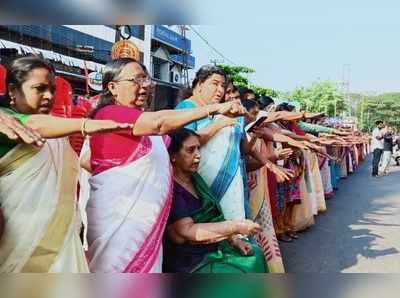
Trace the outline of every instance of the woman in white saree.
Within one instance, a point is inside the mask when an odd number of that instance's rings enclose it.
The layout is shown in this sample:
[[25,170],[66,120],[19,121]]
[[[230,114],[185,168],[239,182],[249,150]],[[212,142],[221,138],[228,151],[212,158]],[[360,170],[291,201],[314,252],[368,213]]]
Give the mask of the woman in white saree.
[[121,124],[111,121],[101,121],[81,119],[66,119],[45,115],[50,112],[54,95],[54,68],[45,61],[35,57],[25,57],[14,60],[7,74],[7,96],[1,99],[1,112],[20,121],[28,127],[36,131],[43,137],[52,139],[46,142],[38,141],[36,133],[31,132],[31,142],[43,147],[31,145],[29,139],[22,139],[26,144],[19,144],[8,135],[0,134],[0,198],[1,208],[4,215],[4,233],[0,241],[0,272],[5,273],[32,272],[36,273],[57,272],[88,272],[88,268],[78,233],[79,222],[76,210],[76,188],[79,163],[65,136],[76,132],[91,133],[131,128],[131,124]]
[[215,114],[227,114],[234,116],[245,111],[238,103],[215,104],[211,106],[185,111],[166,110],[155,112],[144,112],[143,109],[147,102],[151,91],[151,81],[144,66],[131,58],[119,58],[108,63],[103,70],[103,93],[97,108],[93,113],[94,118],[134,123],[133,133],[112,133],[92,136],[90,140],[90,151],[82,157],[81,163],[83,167],[91,172],[89,198],[80,198],[83,202],[87,200],[87,212],[88,226],[87,231],[89,267],[92,272],[136,273],[162,272],[162,239],[171,203],[172,185],[173,179],[167,149],[169,138],[160,136],[191,122]]

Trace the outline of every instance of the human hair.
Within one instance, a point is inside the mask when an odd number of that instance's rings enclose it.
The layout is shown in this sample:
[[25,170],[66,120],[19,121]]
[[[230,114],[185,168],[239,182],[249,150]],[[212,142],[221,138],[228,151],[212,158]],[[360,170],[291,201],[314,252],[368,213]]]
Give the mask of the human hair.
[[28,76],[31,71],[35,69],[42,68],[47,69],[54,77],[55,73],[55,68],[47,61],[43,59],[36,56],[26,56],[13,60],[7,69],[6,82],[6,92],[4,96],[0,101],[0,105],[4,107],[9,107],[11,99],[9,93],[9,85],[12,84],[20,91],[24,82],[26,82]]
[[136,63],[140,65],[146,74],[149,74],[146,68],[143,64],[136,60],[132,58],[118,58],[107,63],[102,71],[102,92],[99,100],[95,108],[89,117],[94,118],[97,112],[102,108],[109,105],[115,104],[114,97],[108,87],[109,83],[118,79],[123,69],[130,63]]
[[292,112],[295,108],[296,107],[288,103],[284,102],[278,105],[277,106],[276,111],[285,111]]
[[193,95],[193,91],[199,83],[203,83],[205,81],[214,74],[216,74],[220,75],[224,77],[225,81],[227,81],[227,76],[223,69],[217,66],[211,65],[204,65],[196,72],[195,77],[192,82],[192,84],[191,88],[187,88],[182,90],[180,93],[179,99],[186,99],[192,96]]
[[232,85],[232,92],[235,92],[239,90],[237,86],[231,81],[230,80],[230,84]]
[[264,109],[271,104],[275,103],[274,102],[274,100],[269,96],[265,96],[263,95],[259,97],[258,100],[257,100],[261,109]]
[[257,102],[257,101],[249,99],[243,99],[242,98],[241,103],[247,110],[247,111],[251,111],[249,110],[259,107],[258,103]]
[[382,120],[379,120],[375,121],[375,124],[376,126],[384,123]]
[[194,136],[199,137],[199,135],[194,131],[190,129],[185,128],[181,128],[174,131],[169,134],[171,140],[170,144],[168,148],[168,151],[170,155],[178,153],[182,148],[184,141],[188,139],[189,137]]
[[240,98],[242,99],[246,99],[246,94],[253,94],[255,95],[255,99],[259,98],[258,97],[258,93],[257,95],[256,92],[251,89],[247,87],[241,87],[239,88],[238,89],[240,94]]

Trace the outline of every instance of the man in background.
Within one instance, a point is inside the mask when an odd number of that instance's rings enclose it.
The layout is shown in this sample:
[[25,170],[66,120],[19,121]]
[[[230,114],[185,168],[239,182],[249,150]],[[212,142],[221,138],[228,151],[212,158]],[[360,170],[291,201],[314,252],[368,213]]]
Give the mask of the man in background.
[[379,175],[387,175],[388,173],[389,168],[392,156],[394,141],[394,130],[392,127],[388,127],[386,132],[383,137],[383,150],[380,167],[379,168]]
[[384,146],[383,142],[383,138],[386,131],[385,130],[385,125],[383,121],[379,120],[375,122],[376,127],[374,129],[372,133],[372,137],[371,148],[373,153],[372,170],[372,176],[374,177],[378,177],[378,173],[379,167],[380,162],[383,151]]

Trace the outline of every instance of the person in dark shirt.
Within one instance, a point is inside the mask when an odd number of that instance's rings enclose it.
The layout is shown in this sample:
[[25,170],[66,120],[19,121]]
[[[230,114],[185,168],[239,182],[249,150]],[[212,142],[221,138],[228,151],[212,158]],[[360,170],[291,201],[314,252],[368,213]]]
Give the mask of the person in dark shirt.
[[225,220],[220,207],[211,191],[197,172],[200,160],[200,145],[199,136],[193,131],[185,128],[178,130],[171,134],[171,142],[168,149],[174,170],[174,188],[173,199],[163,243],[163,272],[171,273],[182,272],[206,272],[210,273],[225,272],[269,272],[261,249],[244,239],[242,235],[253,235],[261,231],[261,226],[249,220]]
[[387,175],[388,173],[389,168],[393,151],[394,139],[394,130],[392,127],[388,127],[387,132],[384,134],[383,139],[383,153],[381,163],[379,169],[379,174],[382,175]]

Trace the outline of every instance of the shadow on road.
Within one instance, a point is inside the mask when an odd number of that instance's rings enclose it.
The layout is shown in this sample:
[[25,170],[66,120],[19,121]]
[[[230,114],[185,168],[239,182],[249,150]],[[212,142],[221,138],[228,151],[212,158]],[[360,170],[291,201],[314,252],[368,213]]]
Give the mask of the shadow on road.
[[[400,181],[400,168],[393,167],[394,171],[388,176],[380,178],[371,178],[370,173],[370,166],[371,162],[369,158],[357,169],[356,173],[340,181],[339,189],[334,197],[327,201],[328,211],[316,217],[316,225],[301,234],[299,239],[292,243],[280,243],[287,273],[294,273],[311,272],[315,273],[330,272],[340,272],[357,264],[360,257],[372,259],[389,255],[399,254],[399,250],[392,245],[394,239],[400,240],[399,236],[394,236],[398,234],[400,223],[399,217],[400,211],[400,191],[398,181]],[[385,243],[386,248],[378,247],[377,242],[381,238]],[[382,235],[380,227],[384,227],[387,232]],[[393,229],[393,240],[390,234]]]

